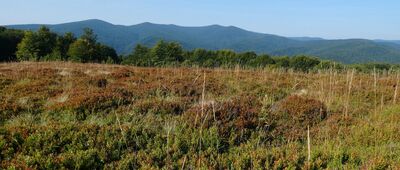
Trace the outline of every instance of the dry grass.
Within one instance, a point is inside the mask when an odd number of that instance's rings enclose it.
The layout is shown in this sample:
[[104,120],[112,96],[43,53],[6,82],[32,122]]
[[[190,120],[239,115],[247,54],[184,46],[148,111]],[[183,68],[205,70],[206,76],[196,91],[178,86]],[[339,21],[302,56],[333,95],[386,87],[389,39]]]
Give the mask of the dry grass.
[[[372,113],[380,114],[382,110],[397,104],[398,78],[397,73],[376,74],[367,74],[348,71],[323,70],[311,73],[305,73],[275,69],[242,70],[238,67],[233,70],[223,69],[179,68],[145,68],[116,65],[84,64],[57,62],[24,62],[20,63],[0,63],[0,115],[2,127],[14,132],[23,132],[24,139],[34,133],[25,129],[37,128],[38,133],[43,126],[63,127],[59,123],[66,119],[85,126],[94,126],[88,121],[103,121],[103,126],[114,126],[118,120],[117,130],[127,134],[130,127],[138,123],[149,129],[166,125],[175,129],[167,128],[167,150],[160,152],[166,154],[165,158],[143,158],[143,162],[149,161],[162,167],[188,167],[216,168],[225,166],[210,162],[211,158],[218,162],[229,158],[224,155],[217,156],[202,151],[214,145],[207,139],[216,135],[222,139],[217,152],[227,152],[233,146],[240,150],[247,145],[261,145],[281,148],[274,152],[279,155],[281,151],[291,148],[290,142],[300,142],[300,146],[305,146],[302,142],[306,140],[307,126],[310,126],[313,150],[311,161],[318,162],[324,155],[315,159],[314,150],[324,145],[340,143],[343,137],[352,135],[352,129]],[[193,148],[195,156],[175,153],[178,149],[175,143],[180,133],[200,134],[199,140],[185,139],[199,144],[190,143],[190,146],[201,146],[201,149]],[[375,157],[365,157],[360,166],[366,166],[382,160]],[[20,159],[16,156],[2,163],[2,167],[13,164]],[[275,160],[269,167],[279,167],[279,160]],[[247,157],[261,157],[253,154],[262,151],[252,151]],[[27,121],[32,127],[30,128],[18,123]],[[126,139],[127,146],[133,145],[131,140]],[[242,164],[233,160],[232,165]],[[140,142],[136,142],[134,146],[139,148]],[[277,159],[293,159],[283,156]],[[177,127],[169,121],[178,122]],[[305,149],[297,152],[307,154]],[[149,155],[138,151],[138,155]],[[296,159],[303,160],[300,154]],[[349,146],[345,144],[341,144],[345,148]],[[304,169],[305,164],[299,165]]]

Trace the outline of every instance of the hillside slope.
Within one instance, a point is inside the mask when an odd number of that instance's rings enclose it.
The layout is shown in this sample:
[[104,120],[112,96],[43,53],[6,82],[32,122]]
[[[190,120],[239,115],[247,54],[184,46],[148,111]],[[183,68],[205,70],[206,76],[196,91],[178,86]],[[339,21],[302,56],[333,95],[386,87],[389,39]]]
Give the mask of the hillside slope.
[[[348,72],[321,72],[317,73],[287,72],[281,69],[259,70],[186,68],[147,68],[116,65],[70,63],[65,62],[21,62],[17,63],[0,63],[0,169],[400,169],[400,115],[399,98],[395,95],[396,73],[378,74],[375,79],[371,74],[361,73],[354,74],[351,92],[347,92],[349,76]],[[311,142],[311,161],[307,160],[307,126],[310,130]],[[374,80],[378,86],[373,85]]]
[[[216,50],[217,49],[231,49],[239,52],[248,51],[254,51],[258,53],[266,53],[276,55],[296,55],[303,54],[314,55],[322,58],[329,59],[346,63],[365,62],[369,62],[373,61],[380,62],[400,63],[400,45],[392,42],[384,42],[358,39],[344,40],[326,40],[318,38],[310,38],[306,37],[290,38],[268,34],[257,33],[230,26],[213,25],[201,27],[185,27],[174,25],[168,25],[145,23],[129,26],[115,25],[99,20],[87,20],[85,21],[73,22],[69,23],[52,25],[46,25],[54,31],[59,33],[72,32],[78,36],[82,33],[82,29],[86,27],[92,28],[98,35],[99,41],[113,47],[121,54],[125,54],[130,53],[135,45],[139,43],[150,46],[155,44],[158,40],[163,39],[169,41],[176,41],[182,44],[185,49],[203,48]],[[6,27],[11,28],[29,30],[35,30],[39,28],[41,24],[33,24],[29,25],[11,25]]]

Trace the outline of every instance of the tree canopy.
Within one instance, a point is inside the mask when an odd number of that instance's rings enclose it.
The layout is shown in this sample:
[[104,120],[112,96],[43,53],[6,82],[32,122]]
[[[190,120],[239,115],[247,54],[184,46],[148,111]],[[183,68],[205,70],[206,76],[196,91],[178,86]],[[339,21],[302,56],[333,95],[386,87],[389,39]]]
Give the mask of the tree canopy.
[[113,48],[97,42],[97,37],[91,29],[85,28],[84,30],[84,34],[77,40],[71,44],[67,54],[70,56],[70,61],[85,62],[83,63],[90,62],[104,63],[106,62],[111,63],[115,63],[119,62],[119,60],[118,56]]
[[[64,61],[87,62],[108,63],[119,63],[120,59],[115,50],[111,47],[97,42],[97,36],[92,29],[85,28],[82,36],[77,39],[73,34],[68,32],[63,35],[59,35],[53,32],[48,28],[42,25],[37,32],[26,30],[17,46],[15,51],[16,57],[19,61],[53,61],[57,60]],[[10,56],[13,52],[8,52]],[[2,54],[2,56],[7,56],[7,54]]]
[[0,27],[0,62],[9,61],[13,61],[17,60],[16,57],[15,53],[17,50],[17,46],[21,41],[24,36],[24,32],[20,30],[8,29],[7,29],[4,27]]
[[57,34],[50,32],[50,30],[46,27],[42,26],[37,32],[28,31],[26,32],[24,37],[21,42],[21,43],[18,44],[17,49],[18,49],[16,53],[18,59],[21,60],[30,60],[39,61],[43,57],[50,54],[53,50],[55,46],[57,37]]

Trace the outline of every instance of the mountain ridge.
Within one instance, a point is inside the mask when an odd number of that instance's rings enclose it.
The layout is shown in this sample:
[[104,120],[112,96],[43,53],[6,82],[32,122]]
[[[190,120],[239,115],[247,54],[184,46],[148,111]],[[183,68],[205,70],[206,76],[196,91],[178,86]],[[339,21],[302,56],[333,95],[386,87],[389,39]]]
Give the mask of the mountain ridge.
[[277,35],[253,32],[234,26],[223,26],[215,24],[206,26],[180,26],[172,24],[158,24],[147,22],[134,25],[117,25],[104,21],[95,19],[79,21],[59,24],[34,24],[12,25],[5,26],[8,28],[27,30],[37,30],[40,26],[44,25],[48,27],[53,31],[59,33],[72,32],[77,36],[81,36],[83,28],[88,27],[94,30],[98,37],[99,41],[115,48],[119,54],[127,54],[131,52],[136,44],[142,44],[151,46],[161,39],[168,41],[177,41],[186,49],[204,48],[209,50],[230,49],[239,52],[250,51],[254,51],[258,53],[265,53],[273,55],[286,55],[290,56],[303,54],[316,56],[323,59],[327,59],[347,63],[380,62],[400,63],[400,42],[380,40],[354,39],[329,40],[316,37],[286,37]]

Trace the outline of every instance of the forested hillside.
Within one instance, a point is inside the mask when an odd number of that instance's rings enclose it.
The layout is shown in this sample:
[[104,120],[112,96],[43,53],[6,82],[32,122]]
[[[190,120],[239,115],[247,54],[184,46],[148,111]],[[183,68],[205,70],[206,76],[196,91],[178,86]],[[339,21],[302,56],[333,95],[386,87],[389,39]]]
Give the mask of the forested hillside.
[[0,31],[0,43],[3,44],[2,48],[7,48],[1,51],[0,56],[0,61],[4,62],[17,61],[63,61],[87,63],[110,63],[149,67],[179,66],[180,67],[205,67],[214,68],[218,67],[229,68],[239,67],[246,68],[275,68],[290,69],[307,72],[322,69],[336,69],[341,70],[345,68],[353,68],[359,71],[386,70],[398,69],[400,65],[379,63],[375,63],[344,65],[333,61],[325,60],[309,55],[295,55],[291,57],[283,56],[273,56],[266,54],[258,54],[251,51],[239,53],[231,50],[210,50],[199,48],[192,50],[185,50],[182,45],[176,42],[169,42],[161,40],[151,47],[137,43],[132,52],[126,55],[122,55],[118,56],[116,52],[113,48],[98,42],[97,34],[90,28],[84,28],[83,33],[77,38],[73,33],[69,32],[62,34],[53,33],[48,27],[42,26],[36,31],[24,31],[2,28]]
[[[133,47],[138,44],[142,44],[146,46],[153,46],[160,40],[179,42],[185,49],[189,50],[197,48],[202,48],[210,50],[229,49],[238,52],[253,51],[260,54],[265,53],[272,55],[298,55],[305,54],[344,63],[354,63],[375,62],[400,63],[400,46],[394,42],[386,42],[356,39],[348,40],[325,40],[317,38],[288,38],[280,36],[252,32],[231,26],[225,26],[215,25],[200,27],[185,27],[174,25],[168,25],[145,23],[129,26],[115,25],[99,20],[87,20],[84,21],[53,25],[47,25],[51,30],[61,34],[71,32],[78,36],[82,34],[82,30],[87,27],[93,29],[98,35],[99,42],[106,44],[116,49],[119,54],[127,54],[131,52]],[[29,30],[36,30],[42,25],[13,25],[6,27],[11,28]]]

